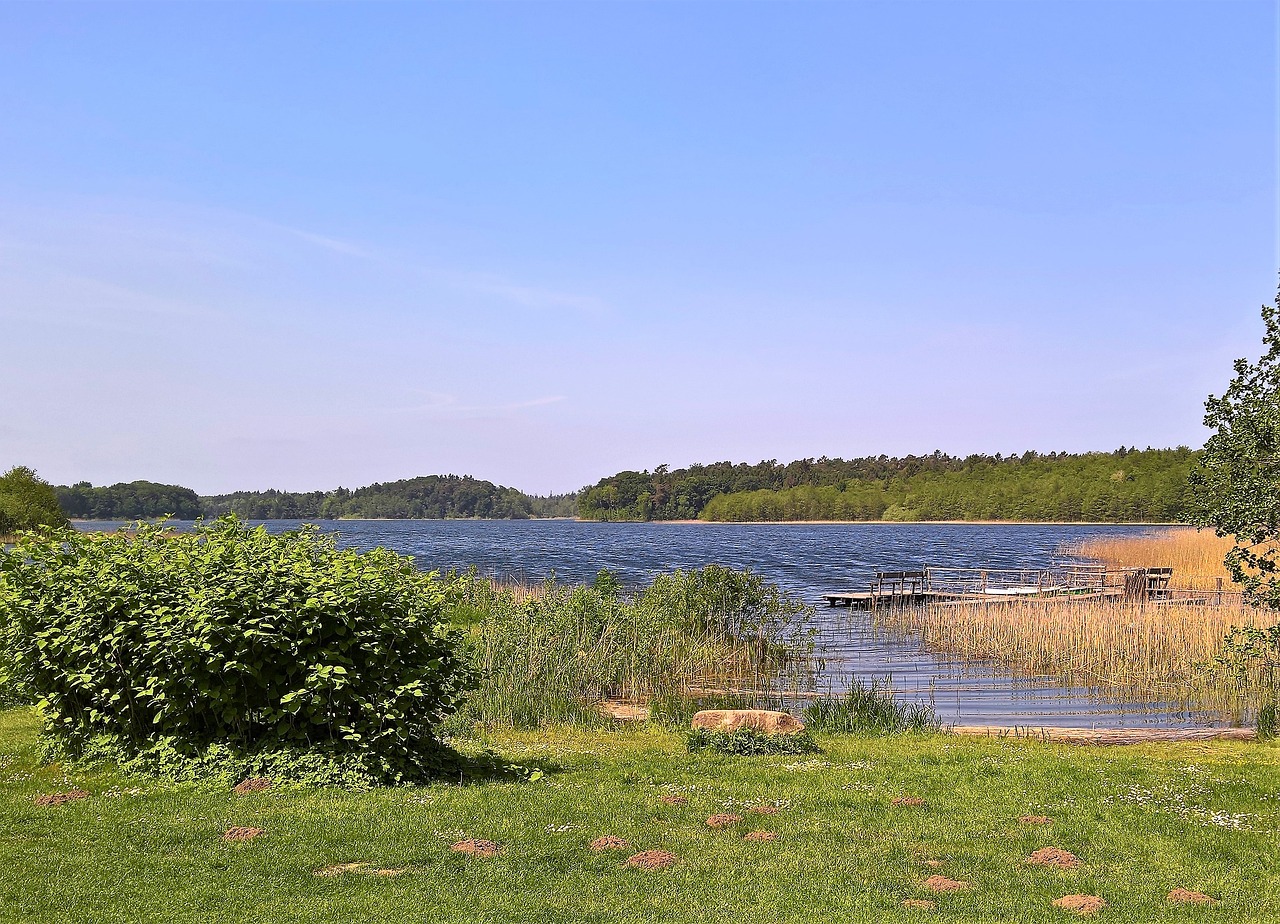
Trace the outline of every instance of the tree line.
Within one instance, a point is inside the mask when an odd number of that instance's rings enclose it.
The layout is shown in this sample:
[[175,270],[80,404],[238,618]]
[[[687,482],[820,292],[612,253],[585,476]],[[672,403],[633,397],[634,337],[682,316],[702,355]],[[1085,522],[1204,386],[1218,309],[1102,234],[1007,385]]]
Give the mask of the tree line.
[[26,527],[17,524],[32,520],[30,498],[45,490],[64,518],[133,520],[172,516],[185,520],[234,513],[245,519],[446,518],[518,519],[579,515],[582,519],[632,521],[691,519],[739,522],[782,520],[935,520],[1186,521],[1192,516],[1186,483],[1200,453],[1187,449],[1122,449],[1109,453],[950,456],[939,452],[924,456],[804,459],[784,464],[771,460],[754,464],[722,462],[674,470],[626,471],[606,478],[579,493],[538,497],[470,476],[432,475],[357,488],[307,492],[244,491],[202,498],[189,488],[143,481],[95,487],[87,482],[50,488],[26,468],[8,491],[0,484],[0,533]]
[[1137,450],[1123,447],[1113,453],[1061,453],[956,457],[937,452],[926,456],[807,459],[785,464],[772,460],[752,465],[724,462],[673,470],[663,465],[651,472],[622,472],[584,490],[579,497],[579,516],[585,519],[634,521],[688,519],[736,522],[783,520],[1029,520],[1052,521],[1186,521],[1192,512],[1186,483],[1199,455],[1189,448]]
[[472,518],[489,519],[526,519],[535,517],[572,516],[575,508],[573,495],[531,496],[518,490],[468,476],[430,475],[383,484],[379,483],[352,490],[340,487],[334,490],[296,493],[282,491],[242,492],[202,498],[205,515],[211,517],[233,512],[246,519],[316,519],[359,518],[418,519]]

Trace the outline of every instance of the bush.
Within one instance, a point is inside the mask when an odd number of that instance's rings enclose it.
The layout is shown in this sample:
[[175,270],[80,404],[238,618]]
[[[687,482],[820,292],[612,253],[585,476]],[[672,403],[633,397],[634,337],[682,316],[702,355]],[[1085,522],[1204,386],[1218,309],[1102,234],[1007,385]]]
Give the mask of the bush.
[[775,754],[800,754],[817,753],[819,749],[807,733],[789,734],[765,734],[755,730],[742,728],[731,732],[719,732],[702,729],[694,729],[687,738],[687,748],[689,752],[708,750],[739,756],[753,756]]
[[194,758],[215,748],[241,755],[312,752],[381,783],[424,779],[451,761],[434,734],[441,722],[456,708],[470,680],[453,635],[441,620],[447,590],[406,558],[381,549],[363,553],[337,549],[332,538],[312,528],[278,536],[246,527],[232,516],[186,534],[140,523],[133,535],[86,534],[65,530],[44,538],[28,536],[0,559],[0,623],[12,679],[41,701],[51,742],[71,756],[105,742],[126,756],[142,755],[160,746]]
[[861,733],[884,734],[902,731],[930,732],[939,730],[941,723],[933,709],[925,704],[899,702],[890,690],[873,680],[868,686],[856,681],[842,698],[818,700],[806,709],[803,717],[806,727],[814,731],[833,733]]

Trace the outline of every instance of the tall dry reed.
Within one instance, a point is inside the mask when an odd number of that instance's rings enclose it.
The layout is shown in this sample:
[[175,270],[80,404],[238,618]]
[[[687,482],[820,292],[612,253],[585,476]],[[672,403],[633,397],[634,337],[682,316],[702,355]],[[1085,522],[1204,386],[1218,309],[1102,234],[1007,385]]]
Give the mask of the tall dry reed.
[[1172,586],[1191,589],[1215,589],[1220,578],[1227,589],[1238,589],[1224,565],[1224,558],[1232,546],[1232,539],[1219,537],[1211,531],[1184,527],[1158,530],[1138,536],[1097,536],[1064,548],[1068,554],[1096,560],[1115,568],[1173,567]]
[[1189,605],[1144,605],[1121,601],[1027,600],[996,603],[951,604],[880,611],[877,622],[898,630],[922,632],[927,648],[968,658],[991,659],[1021,675],[1055,677],[1070,685],[1102,686],[1231,708],[1242,699],[1248,702],[1269,689],[1274,680],[1258,671],[1236,677],[1214,664],[1224,653],[1224,638],[1237,626],[1266,626],[1275,623],[1275,614],[1238,604],[1219,606]]

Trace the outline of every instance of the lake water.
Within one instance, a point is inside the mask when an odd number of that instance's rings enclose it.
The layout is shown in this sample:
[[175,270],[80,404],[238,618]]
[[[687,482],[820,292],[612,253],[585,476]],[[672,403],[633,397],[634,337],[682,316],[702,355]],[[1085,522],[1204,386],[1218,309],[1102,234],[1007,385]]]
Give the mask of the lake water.
[[[1139,535],[1151,528],[1136,526],[925,524],[616,524],[567,521],[343,521],[321,521],[321,527],[338,533],[341,544],[362,549],[383,546],[414,557],[423,569],[464,569],[474,566],[484,575],[535,582],[553,574],[560,582],[588,582],[602,566],[618,573],[627,584],[638,584],[661,572],[713,563],[752,570],[818,606],[814,618],[824,687],[837,690],[854,679],[888,681],[902,697],[931,703],[946,723],[1026,725],[1047,724],[1090,727],[1203,725],[1209,717],[1185,714],[1154,701],[1122,701],[1091,690],[1067,689],[1051,681],[1016,678],[992,665],[954,659],[928,652],[919,639],[877,630],[867,613],[826,608],[821,593],[864,588],[875,570],[915,569],[929,564],[979,568],[1044,568],[1062,560],[1061,547],[1092,535]],[[272,532],[296,528],[299,521],[266,521]],[[111,523],[80,523],[82,529],[113,528]]]

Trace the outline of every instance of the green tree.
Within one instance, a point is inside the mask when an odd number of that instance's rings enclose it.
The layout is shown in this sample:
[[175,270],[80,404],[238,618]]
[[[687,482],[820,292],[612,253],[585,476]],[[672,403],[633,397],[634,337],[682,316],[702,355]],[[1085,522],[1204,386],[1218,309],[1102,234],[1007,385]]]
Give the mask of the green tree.
[[1234,365],[1235,376],[1221,397],[1210,396],[1206,403],[1205,425],[1217,431],[1207,440],[1200,465],[1191,477],[1198,524],[1213,527],[1219,536],[1234,537],[1234,544],[1225,561],[1234,579],[1242,585],[1247,598],[1258,604],[1280,609],[1280,402],[1280,292],[1275,305],[1262,307],[1265,353],[1255,364],[1241,358]]
[[39,477],[34,470],[25,466],[16,466],[0,476],[0,535],[11,534],[19,530],[31,529],[42,526],[65,526],[68,520],[59,504],[57,493],[51,485]]

